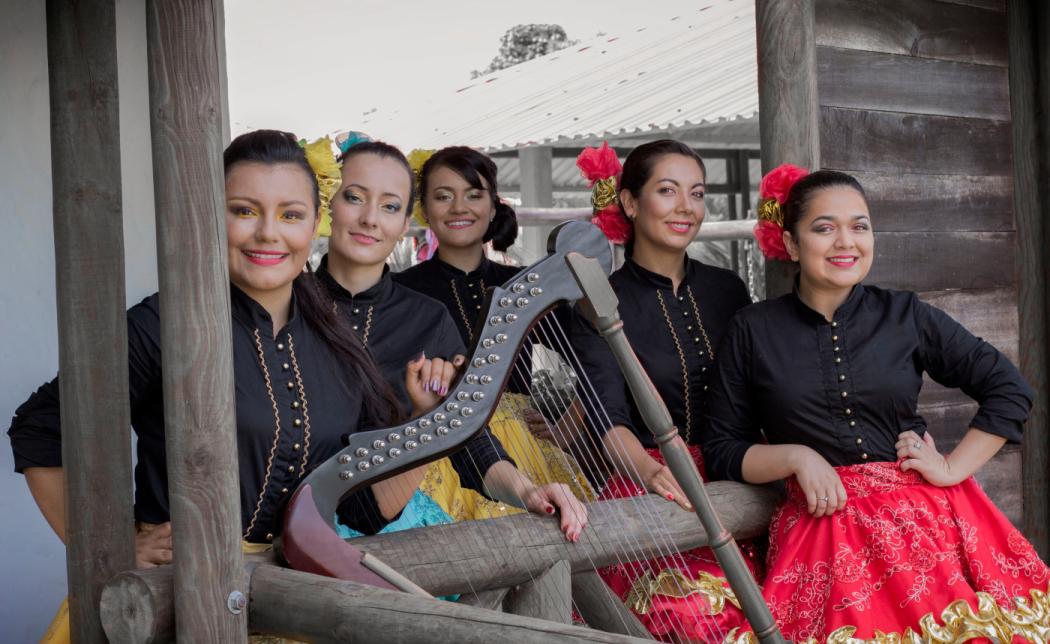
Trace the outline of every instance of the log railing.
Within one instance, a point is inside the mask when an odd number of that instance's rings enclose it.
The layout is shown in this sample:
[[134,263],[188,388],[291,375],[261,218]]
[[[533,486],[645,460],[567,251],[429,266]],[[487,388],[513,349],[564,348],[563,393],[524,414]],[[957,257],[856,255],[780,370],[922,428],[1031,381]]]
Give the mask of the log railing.
[[[354,539],[354,545],[386,562],[434,595],[480,592],[528,583],[556,565],[579,574],[626,559],[645,559],[661,552],[653,531],[659,525],[661,541],[682,550],[708,545],[708,539],[696,516],[661,498],[648,496],[591,503],[588,507],[589,525],[576,544],[567,543],[554,520],[529,514],[421,528]],[[323,631],[332,637],[350,613],[377,610],[376,591],[291,571],[273,572],[272,561],[248,564],[252,580],[249,630],[307,639]],[[101,617],[111,642],[169,642],[174,636],[172,566],[163,567],[122,573],[107,584],[102,594]],[[764,532],[779,496],[774,489],[719,481],[708,486],[708,492],[727,529],[738,539],[753,537]],[[280,595],[271,584],[283,574],[293,575],[307,585],[341,595],[346,604],[335,610],[330,603],[312,600],[307,593]],[[428,600],[394,594],[397,606],[426,607],[425,615],[460,615],[460,611],[482,611],[476,607],[433,608]],[[370,613],[374,619],[395,619],[400,608],[390,608],[384,617]],[[486,619],[467,612],[469,624],[478,625]],[[406,633],[403,639],[384,638],[386,642],[416,641]],[[457,641],[477,640],[485,634],[480,635]]]

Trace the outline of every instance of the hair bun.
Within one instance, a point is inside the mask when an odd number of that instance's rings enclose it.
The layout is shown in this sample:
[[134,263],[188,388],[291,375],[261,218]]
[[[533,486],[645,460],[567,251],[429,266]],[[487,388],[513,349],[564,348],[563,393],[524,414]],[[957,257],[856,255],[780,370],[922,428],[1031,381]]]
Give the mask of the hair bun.
[[518,227],[515,210],[496,196],[495,212],[492,220],[486,232],[484,241],[491,241],[494,249],[500,252],[504,252],[512,246],[518,235]]

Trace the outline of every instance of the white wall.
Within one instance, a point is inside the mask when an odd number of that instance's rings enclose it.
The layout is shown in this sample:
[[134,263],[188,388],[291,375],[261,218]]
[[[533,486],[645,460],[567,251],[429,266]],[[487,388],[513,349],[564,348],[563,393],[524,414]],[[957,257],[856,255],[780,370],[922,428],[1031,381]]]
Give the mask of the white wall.
[[[0,197],[4,201],[0,216],[0,272],[5,277],[0,293],[0,426],[5,432],[14,410],[39,384],[53,377],[57,367],[57,337],[51,203],[51,180],[45,3],[35,0],[0,0]],[[63,547],[39,514],[20,475],[15,474],[8,441],[1,440],[0,451],[0,643],[37,641],[65,593],[65,564]],[[123,193],[128,304],[133,303],[157,289],[146,66],[145,10],[143,0],[117,0],[117,17]],[[76,140],[65,143],[75,149]]]

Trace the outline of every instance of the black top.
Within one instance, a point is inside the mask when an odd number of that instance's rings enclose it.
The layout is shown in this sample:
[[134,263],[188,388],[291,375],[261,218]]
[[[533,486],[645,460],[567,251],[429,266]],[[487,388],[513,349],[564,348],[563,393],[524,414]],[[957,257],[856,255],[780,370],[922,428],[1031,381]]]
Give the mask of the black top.
[[[290,319],[275,337],[271,337],[272,320],[264,308],[231,284],[232,331],[240,492],[244,538],[254,542],[267,542],[279,531],[281,505],[305,475],[343,447],[346,434],[367,429],[360,385],[348,378],[324,340],[300,315],[293,297]],[[135,519],[158,524],[169,520],[162,389],[159,296],[155,293],[127,311],[131,422],[138,437],[135,476]],[[62,465],[58,378],[42,386],[16,411],[9,433],[17,472],[33,466],[56,467]],[[361,531],[373,532],[385,525],[370,488],[350,497],[340,510],[341,520]]]
[[[429,357],[451,358],[465,351],[459,332],[445,307],[440,302],[394,282],[387,267],[376,285],[355,296],[340,285],[327,271],[327,254],[322,260],[317,274],[335,301],[338,311],[347,316],[354,330],[375,358],[378,365],[407,410],[411,403],[404,384],[407,363],[417,358],[422,350]],[[497,438],[485,430],[467,443],[466,448],[449,456],[460,477],[462,485],[484,494],[483,477],[488,468],[502,460],[510,460]]]
[[[474,326],[479,317],[484,314],[483,308],[487,289],[502,285],[523,269],[501,264],[483,256],[480,264],[476,269],[468,273],[442,261],[436,255],[431,258],[393,276],[394,281],[411,289],[429,296],[441,302],[449,312],[460,334],[463,344],[468,347],[472,346]],[[513,393],[528,394],[531,388],[522,375],[524,370],[514,368],[511,372],[507,390]],[[527,342],[525,351],[521,354],[527,363],[531,341]]]
[[[746,286],[736,274],[728,270],[707,265],[687,257],[685,261],[685,276],[675,294],[670,278],[646,270],[628,257],[625,265],[610,276],[610,282],[619,300],[619,311],[627,338],[669,410],[681,436],[689,443],[698,444],[706,391],[714,371],[715,350],[735,312],[751,302]],[[604,410],[600,412],[588,407],[589,424],[598,435],[604,435],[614,424],[629,427],[645,447],[657,447],[654,439],[642,419],[606,341],[577,313],[572,323],[572,344]]]
[[1034,395],[1014,365],[991,345],[973,335],[941,310],[920,301],[914,293],[857,285],[830,322],[802,302],[796,292],[746,308],[734,318],[720,351],[717,380],[710,396],[703,445],[708,470],[714,477],[742,480],[742,460],[749,446],[762,442],[761,430],[770,444],[804,444],[816,450],[833,466],[896,460],[895,446],[899,433],[911,429],[923,436],[927,425],[916,409],[924,371],[942,385],[959,388],[979,403],[979,410],[969,426],[1018,442]]

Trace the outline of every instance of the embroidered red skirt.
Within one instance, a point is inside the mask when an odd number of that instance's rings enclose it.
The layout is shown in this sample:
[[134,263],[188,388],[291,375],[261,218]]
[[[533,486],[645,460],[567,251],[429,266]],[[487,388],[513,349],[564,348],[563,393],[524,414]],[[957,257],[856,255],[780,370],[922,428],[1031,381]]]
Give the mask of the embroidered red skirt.
[[[706,547],[645,561],[620,564],[599,569],[598,574],[625,603],[654,636],[666,642],[675,638],[706,642],[720,641],[734,628],[746,625],[746,621],[711,549]],[[615,476],[608,481],[600,496],[601,500],[646,495],[646,490],[627,478]],[[740,543],[741,551],[753,574],[757,574],[760,568],[761,557],[750,542]],[[704,469],[699,447],[690,445],[690,452],[703,477]],[[647,452],[660,463],[664,462],[659,450],[651,449]]]
[[804,495],[794,478],[788,482],[788,497],[772,518],[764,595],[786,638],[792,641],[840,642],[852,638],[886,641],[959,642],[976,640],[1045,642],[1050,636],[1050,601],[1046,598],[1050,571],[1022,535],[993,504],[973,478],[948,488],[933,487],[915,472],[902,472],[896,463],[882,462],[836,468],[849,497],[845,509],[828,517],[815,518],[808,513]]

